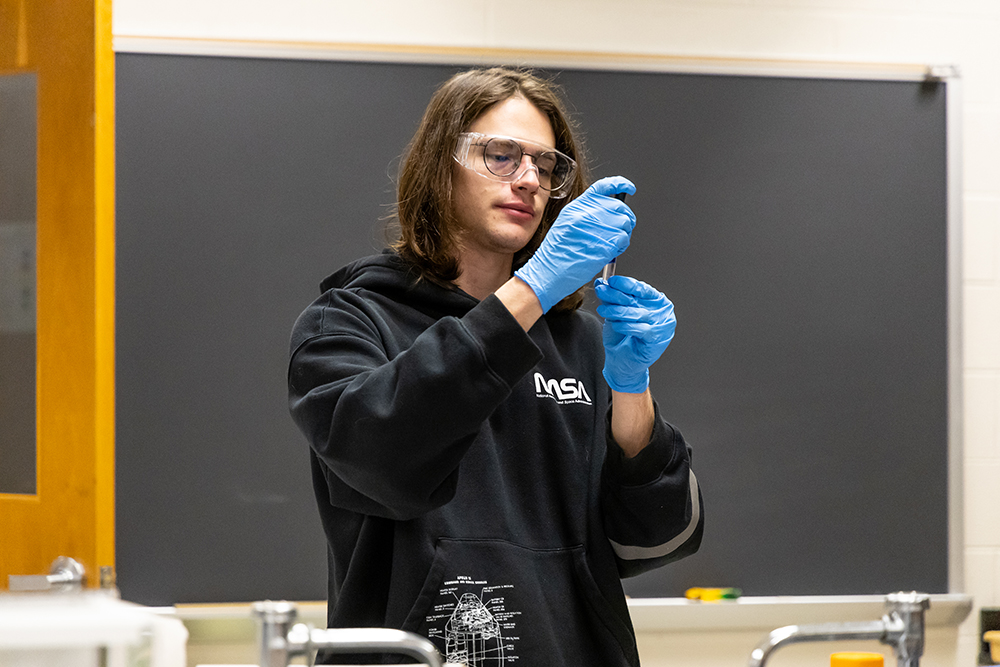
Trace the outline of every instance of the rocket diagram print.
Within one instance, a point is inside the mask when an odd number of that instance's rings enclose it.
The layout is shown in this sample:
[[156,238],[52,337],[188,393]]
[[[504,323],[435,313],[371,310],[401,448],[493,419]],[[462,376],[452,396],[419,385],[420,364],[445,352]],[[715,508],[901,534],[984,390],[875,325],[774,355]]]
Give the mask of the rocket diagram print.
[[514,653],[517,640],[517,618],[521,612],[508,609],[506,596],[512,592],[513,585],[490,585],[485,581],[459,575],[454,580],[446,581],[440,590],[438,599],[427,619],[429,636],[439,647],[444,646],[444,659],[450,663],[464,664],[470,667],[497,667],[517,662],[518,656]]

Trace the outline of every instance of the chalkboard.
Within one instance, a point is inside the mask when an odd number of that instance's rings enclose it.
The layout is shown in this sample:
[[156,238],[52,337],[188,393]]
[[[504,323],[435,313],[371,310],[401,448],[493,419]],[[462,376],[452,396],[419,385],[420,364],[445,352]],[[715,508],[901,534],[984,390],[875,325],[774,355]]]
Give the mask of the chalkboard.
[[[679,323],[676,338],[653,372],[652,387],[665,415],[689,439],[705,501],[706,529],[702,550],[693,557],[624,583],[632,596],[677,596],[693,585],[739,586],[746,595],[883,594],[897,589],[948,592],[948,301],[946,83],[566,69],[550,72],[565,89],[585,136],[595,177],[622,173],[635,181],[639,192],[629,200],[640,222],[618,270],[655,284],[675,301]],[[325,544],[311,493],[306,443],[287,415],[285,378],[289,327],[328,273],[383,246],[398,160],[434,88],[460,67],[432,64],[277,60],[118,53],[117,62],[117,566],[123,597],[145,604],[325,598]]]

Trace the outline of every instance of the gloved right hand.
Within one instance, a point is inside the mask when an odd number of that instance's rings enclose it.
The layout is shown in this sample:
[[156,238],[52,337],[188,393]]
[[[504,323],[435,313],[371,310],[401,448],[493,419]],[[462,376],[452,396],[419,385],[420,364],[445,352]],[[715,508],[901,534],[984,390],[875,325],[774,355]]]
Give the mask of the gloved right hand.
[[601,179],[564,207],[552,225],[539,248],[523,267],[516,271],[515,275],[529,285],[539,300],[544,312],[586,283],[608,262],[619,255],[628,247],[630,235],[637,221],[629,206],[612,196],[619,193],[634,194],[635,186],[628,179],[618,176]]

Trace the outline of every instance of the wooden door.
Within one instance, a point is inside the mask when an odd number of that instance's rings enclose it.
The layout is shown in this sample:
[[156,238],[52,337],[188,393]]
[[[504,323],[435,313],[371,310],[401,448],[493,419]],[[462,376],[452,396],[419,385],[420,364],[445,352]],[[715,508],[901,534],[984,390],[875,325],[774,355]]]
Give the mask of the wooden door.
[[114,565],[114,69],[111,26],[111,0],[0,0],[0,75],[35,73],[37,97],[36,267],[36,483],[32,494],[0,494],[0,589],[6,589],[9,574],[43,574],[60,554],[74,558],[85,566],[90,586],[97,586],[99,568]]

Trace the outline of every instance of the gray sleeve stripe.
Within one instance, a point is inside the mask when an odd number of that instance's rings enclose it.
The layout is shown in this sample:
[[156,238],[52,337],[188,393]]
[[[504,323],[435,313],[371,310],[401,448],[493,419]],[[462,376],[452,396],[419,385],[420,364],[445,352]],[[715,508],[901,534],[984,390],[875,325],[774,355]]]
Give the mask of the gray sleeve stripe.
[[697,528],[700,518],[700,506],[697,481],[693,471],[689,471],[689,480],[692,508],[692,516],[689,525],[678,535],[666,543],[652,547],[625,546],[609,540],[617,556],[624,560],[636,560],[656,558],[668,555],[680,547],[690,538]]

